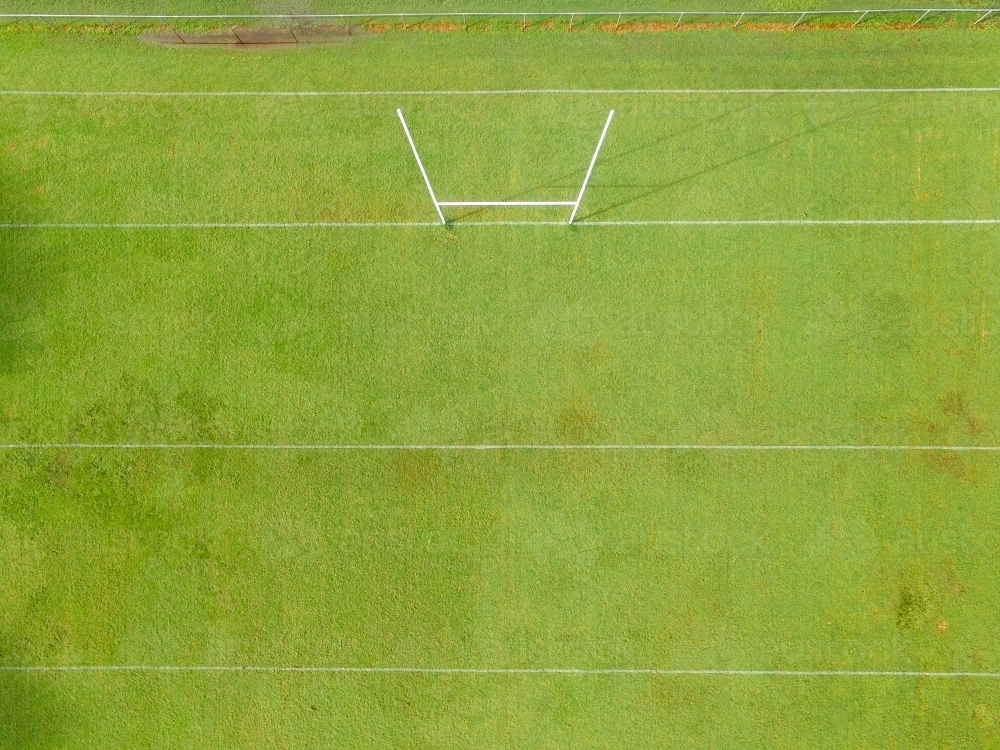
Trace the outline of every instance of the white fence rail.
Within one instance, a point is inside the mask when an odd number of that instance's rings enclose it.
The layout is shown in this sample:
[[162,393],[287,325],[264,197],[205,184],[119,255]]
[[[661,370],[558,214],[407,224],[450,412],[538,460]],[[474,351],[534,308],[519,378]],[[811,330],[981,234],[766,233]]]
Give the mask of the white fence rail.
[[461,23],[463,28],[479,23],[500,22],[519,24],[522,30],[539,23],[563,22],[569,30],[590,23],[612,24],[615,31],[624,25],[646,22],[673,23],[674,29],[686,22],[698,21],[719,24],[733,21],[733,28],[756,21],[791,21],[792,28],[815,21],[835,22],[842,19],[855,27],[866,21],[906,23],[915,26],[930,19],[955,17],[967,20],[969,26],[976,26],[994,17],[1000,18],[1000,8],[882,8],[841,10],[653,11],[581,11],[535,12],[439,11],[419,13],[268,14],[240,14],[230,15],[208,14],[132,14],[0,13],[0,24],[39,24],[54,28],[84,25],[114,28],[144,28],[157,27],[172,30],[183,41],[178,31],[193,25],[228,29],[240,41],[238,26],[257,27],[268,24],[287,29],[292,40],[299,41],[294,32],[296,28],[336,25],[346,31],[368,25],[400,25],[403,29],[434,23],[446,22]]

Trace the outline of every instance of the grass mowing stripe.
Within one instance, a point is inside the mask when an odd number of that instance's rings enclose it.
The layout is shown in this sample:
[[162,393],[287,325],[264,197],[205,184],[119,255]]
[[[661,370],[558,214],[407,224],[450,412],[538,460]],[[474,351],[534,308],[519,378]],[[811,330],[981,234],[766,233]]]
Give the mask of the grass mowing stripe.
[[[1,443],[336,444],[394,445],[451,444],[1000,445],[993,424],[994,373],[987,360],[954,358],[949,351],[981,346],[989,357],[992,325],[980,315],[994,306],[992,229],[921,227],[915,240],[946,243],[955,250],[920,261],[939,275],[918,278],[932,305],[903,296],[902,278],[912,262],[895,229],[851,229],[846,241],[823,230],[687,230],[674,239],[661,229],[555,233],[539,227],[536,244],[491,252],[499,231],[411,232],[397,250],[384,242],[404,235],[357,230],[335,238],[324,232],[103,232],[99,241],[71,232],[26,233],[35,270],[65,264],[64,287],[54,286],[43,329],[29,320],[12,329],[12,369],[4,375]],[[206,417],[174,387],[198,367],[205,377],[197,391],[210,406]],[[952,374],[921,402],[916,399],[929,357]],[[859,302],[827,309],[826,291],[842,287],[840,278],[866,290]],[[587,389],[580,404],[549,384],[571,375]],[[729,352],[718,368],[689,345],[697,341]],[[759,350],[742,348],[765,313],[766,333]],[[874,398],[885,416],[870,427],[860,420]],[[730,393],[745,395],[724,415],[712,403]],[[549,239],[573,236],[572,256],[549,244]],[[914,414],[948,427],[935,432],[920,429]],[[772,292],[768,307],[751,297],[762,283]],[[789,405],[784,414],[771,414],[769,403],[779,396]],[[126,375],[148,382],[134,399]],[[649,389],[667,378],[672,385],[647,396]],[[609,238],[630,241],[604,253]],[[936,314],[954,321],[947,329],[935,323]],[[815,281],[809,288],[798,283],[802,273]],[[206,365],[205,351],[224,352]],[[888,360],[893,378],[879,380]],[[549,288],[575,296],[554,299]],[[486,403],[479,394],[498,388]],[[752,389],[761,378],[769,390]],[[375,421],[370,403],[381,404]]]
[[1000,672],[955,671],[951,672],[903,670],[781,670],[759,669],[669,669],[647,668],[482,668],[440,667],[358,667],[316,666],[168,665],[83,665],[41,666],[0,666],[0,673],[84,673],[88,672],[239,673],[314,673],[337,674],[422,674],[445,675],[545,675],[594,676],[717,677],[859,677],[965,679],[1000,679]]

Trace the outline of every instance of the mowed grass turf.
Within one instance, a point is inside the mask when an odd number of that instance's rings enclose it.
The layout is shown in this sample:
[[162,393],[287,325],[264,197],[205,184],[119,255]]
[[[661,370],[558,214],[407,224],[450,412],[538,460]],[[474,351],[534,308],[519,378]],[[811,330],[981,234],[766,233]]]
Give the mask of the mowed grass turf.
[[[565,218],[565,212],[469,213],[452,226],[271,229],[0,229],[0,443],[615,443],[997,445],[995,227],[985,226],[699,227],[587,226],[587,221],[790,218],[997,218],[998,94],[589,96],[168,99],[3,96],[0,112],[0,223],[435,221],[393,109],[404,108],[441,198],[572,198],[609,107],[618,112],[577,226],[464,226],[469,221]],[[122,665],[997,671],[997,460],[992,454],[892,453],[184,451],[17,449],[0,452],[0,654],[6,667]],[[0,740],[11,747],[624,747],[658,745],[734,747],[990,747],[1000,742],[1000,687],[993,679],[862,677],[5,671],[0,676]],[[633,87],[987,84],[996,67],[992,32],[921,34],[689,35],[684,37],[387,35],[336,48],[244,54],[156,49],[128,40],[32,35],[6,37],[2,89],[169,90]]]

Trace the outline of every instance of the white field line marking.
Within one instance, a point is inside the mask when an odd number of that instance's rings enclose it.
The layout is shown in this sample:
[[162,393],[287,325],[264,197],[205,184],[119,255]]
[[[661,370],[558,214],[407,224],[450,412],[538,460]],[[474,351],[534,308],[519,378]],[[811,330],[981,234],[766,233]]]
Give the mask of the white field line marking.
[[975,452],[1000,453],[1000,446],[944,445],[928,445],[772,444],[331,444],[205,443],[9,443],[0,445],[1,451],[80,450],[180,450],[288,451],[504,451],[687,451],[750,452],[818,452],[827,451],[850,452]]
[[[1000,225],[1000,218],[945,218],[941,219],[779,219],[633,220],[575,221],[573,227],[729,227],[751,226],[772,227],[848,226],[989,226]],[[54,229],[77,230],[110,229],[131,230],[164,229],[339,229],[372,228],[440,228],[442,224],[435,222],[388,222],[138,222],[42,222],[38,223],[18,222],[0,223],[0,229]],[[449,227],[520,226],[540,226],[567,227],[566,221],[459,221],[450,222]],[[446,202],[438,205],[454,205]]]
[[576,226],[602,226],[606,227],[623,226],[903,226],[926,225],[993,225],[1000,224],[1000,218],[969,219],[959,218],[943,218],[941,219],[751,219],[685,220],[681,219],[671,220],[614,220],[577,222]]
[[296,229],[351,228],[411,228],[437,227],[441,225],[434,222],[187,222],[127,222],[123,223],[105,222],[50,222],[32,223],[18,222],[16,223],[0,223],[0,229]]
[[1000,672],[889,670],[791,670],[769,669],[667,669],[645,668],[505,668],[395,667],[284,666],[146,665],[70,665],[66,666],[0,666],[0,672],[15,673],[59,672],[66,673],[101,672],[228,673],[292,673],[369,674],[486,675],[653,676],[738,677],[848,677],[1000,679]]
[[463,90],[311,91],[84,91],[62,90],[0,90],[0,96],[109,97],[389,97],[412,96],[502,96],[543,95],[666,95],[689,96],[743,95],[860,94],[933,94],[1000,93],[1000,87],[994,86],[910,87],[890,88],[880,87],[838,88],[730,88],[708,89],[665,88],[645,89],[531,89]]
[[576,205],[574,201],[439,201],[439,206],[456,207],[547,207],[570,206]]

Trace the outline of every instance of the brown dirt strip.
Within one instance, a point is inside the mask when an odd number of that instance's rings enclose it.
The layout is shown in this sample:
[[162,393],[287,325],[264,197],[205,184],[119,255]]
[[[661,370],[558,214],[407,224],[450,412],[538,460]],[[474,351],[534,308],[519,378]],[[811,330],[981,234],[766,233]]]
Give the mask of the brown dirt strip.
[[[148,42],[173,46],[222,46],[236,48],[266,48],[294,46],[298,44],[345,43],[367,34],[395,31],[448,33],[462,31],[475,32],[522,29],[526,31],[549,30],[578,33],[598,31],[617,34],[682,32],[732,30],[739,32],[788,33],[794,31],[846,31],[855,30],[924,31],[939,29],[968,28],[972,30],[995,28],[1000,19],[975,26],[952,19],[929,19],[915,26],[913,22],[867,19],[856,27],[853,22],[839,20],[807,19],[797,25],[791,21],[747,21],[735,26],[735,21],[693,20],[678,24],[676,20],[662,21],[624,20],[617,22],[609,20],[588,20],[584,18],[576,20],[571,30],[569,21],[553,19],[539,21],[507,19],[502,21],[470,19],[467,25],[451,21],[393,23],[371,22],[349,27],[339,24],[262,27],[221,27],[198,32],[185,31],[181,29],[142,34],[141,38]],[[90,26],[75,29],[107,33],[115,31],[114,27]]]

